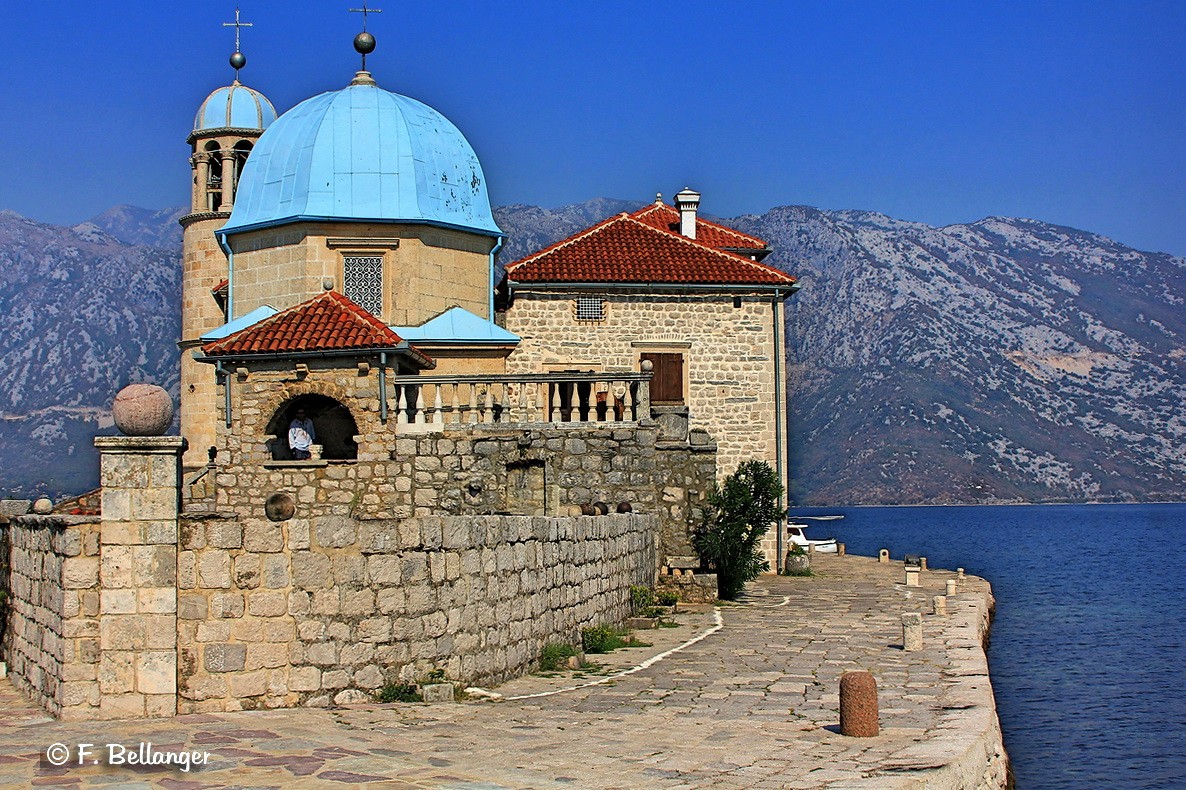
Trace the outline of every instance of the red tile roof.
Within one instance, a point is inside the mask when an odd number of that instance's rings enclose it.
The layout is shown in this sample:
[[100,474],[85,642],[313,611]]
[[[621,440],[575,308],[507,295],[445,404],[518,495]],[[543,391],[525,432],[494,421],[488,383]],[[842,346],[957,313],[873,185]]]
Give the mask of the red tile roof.
[[370,313],[340,293],[327,291],[301,304],[283,311],[227,337],[205,344],[202,351],[208,356],[364,349],[391,348],[402,343],[403,339]]
[[651,225],[624,213],[608,219],[576,235],[508,265],[505,270],[511,280],[522,283],[614,283],[789,285],[796,283],[795,278],[775,268]]
[[[710,221],[697,216],[696,223],[696,240],[714,248],[735,249],[764,249],[768,246],[766,241]],[[676,233],[680,233],[680,212],[668,204],[656,202],[634,212],[631,216],[651,226]]]

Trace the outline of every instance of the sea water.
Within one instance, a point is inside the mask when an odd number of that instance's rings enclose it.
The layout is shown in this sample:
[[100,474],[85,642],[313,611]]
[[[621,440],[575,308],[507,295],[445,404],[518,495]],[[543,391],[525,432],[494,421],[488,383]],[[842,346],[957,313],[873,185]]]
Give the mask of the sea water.
[[844,514],[839,521],[807,521],[809,538],[837,537],[852,554],[873,555],[887,547],[896,561],[905,553],[925,555],[931,568],[961,568],[990,580],[998,604],[987,656],[1004,740],[1021,790],[1058,790],[1062,788],[1186,788],[1186,505],[1094,505],[1090,506],[1011,506],[795,509],[792,516],[826,513]]

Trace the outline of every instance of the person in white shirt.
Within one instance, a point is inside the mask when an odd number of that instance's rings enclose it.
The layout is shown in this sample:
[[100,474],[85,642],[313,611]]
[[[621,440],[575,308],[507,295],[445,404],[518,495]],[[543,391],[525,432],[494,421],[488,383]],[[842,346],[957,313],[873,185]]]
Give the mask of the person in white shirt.
[[305,460],[311,457],[310,447],[316,441],[316,434],[312,420],[308,418],[305,408],[298,408],[295,417],[289,425],[288,442],[295,460]]

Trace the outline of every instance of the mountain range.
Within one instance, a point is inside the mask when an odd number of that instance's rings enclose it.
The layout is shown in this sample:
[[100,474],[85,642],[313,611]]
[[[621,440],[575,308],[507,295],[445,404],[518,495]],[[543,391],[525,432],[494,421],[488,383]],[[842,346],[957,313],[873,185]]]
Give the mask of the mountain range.
[[[1186,500],[1186,316],[1186,259],[1138,251],[1096,234],[1028,219],[993,218],[939,228],[868,212],[785,206],[720,222],[768,240],[775,250],[766,261],[797,276],[803,288],[788,302],[787,355],[791,409],[792,499],[805,505]],[[43,224],[0,211],[0,306],[6,328],[0,379],[0,494],[61,496],[94,487],[98,470],[90,436],[110,429],[109,404],[117,389],[132,381],[155,381],[176,394],[180,280],[180,208],[155,211],[121,206],[71,228]],[[499,259],[507,263],[639,203],[602,198],[555,209],[518,205],[497,208],[494,216],[509,237]]]

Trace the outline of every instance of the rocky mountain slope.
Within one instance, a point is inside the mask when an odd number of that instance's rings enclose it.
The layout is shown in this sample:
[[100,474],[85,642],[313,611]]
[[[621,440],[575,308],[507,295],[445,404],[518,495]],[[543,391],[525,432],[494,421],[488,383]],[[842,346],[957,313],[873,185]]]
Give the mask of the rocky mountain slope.
[[[770,240],[776,251],[768,261],[798,276],[804,288],[789,303],[787,334],[791,382],[793,495],[799,504],[845,504],[1186,499],[1186,418],[1179,412],[1186,401],[1186,260],[1136,251],[1093,234],[1030,220],[992,218],[940,229],[861,211],[829,211],[790,206],[723,222]],[[155,212],[120,206],[72,229],[43,225],[0,211],[0,267],[7,286],[0,295],[6,328],[0,384],[0,493],[77,492],[95,481],[90,439],[117,388],[132,380],[153,380],[175,389],[180,235],[175,210]],[[508,262],[639,203],[602,199],[555,209],[513,205],[495,210],[496,219],[510,237],[499,259]]]
[[176,341],[179,335],[180,270],[177,249],[126,245],[89,222],[71,229],[34,222],[7,211],[0,211],[0,312],[4,327],[0,346],[0,494],[13,495],[78,493],[97,484],[97,458],[91,440],[96,432],[110,429],[109,407],[114,394],[127,383],[150,380],[176,391],[178,380]]
[[736,227],[768,239],[776,249],[771,261],[800,277],[802,291],[792,300],[788,318],[795,494],[804,503],[918,503],[993,501],[1157,500],[1186,498],[1186,419],[1181,412],[1186,399],[1186,261],[1166,255],[1143,253],[1094,234],[1031,220],[988,218],[972,224],[935,228],[867,212],[784,207],[734,220]]

